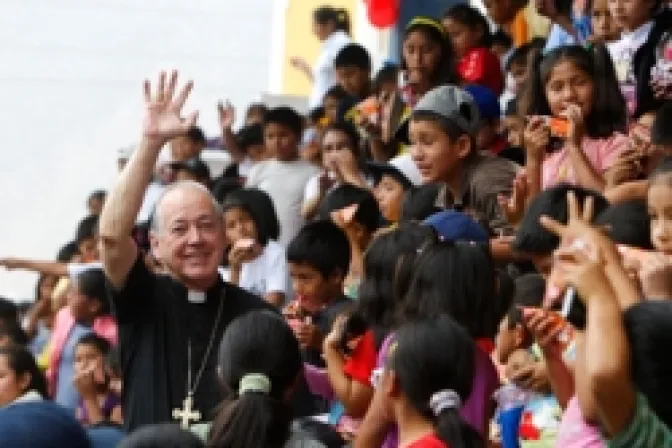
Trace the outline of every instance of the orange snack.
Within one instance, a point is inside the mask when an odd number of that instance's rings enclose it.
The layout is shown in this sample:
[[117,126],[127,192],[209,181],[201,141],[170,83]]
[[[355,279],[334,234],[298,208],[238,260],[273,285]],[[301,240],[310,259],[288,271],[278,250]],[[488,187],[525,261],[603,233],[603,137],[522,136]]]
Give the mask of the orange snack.
[[550,130],[551,135],[556,137],[567,138],[569,131],[569,121],[563,118],[549,117],[545,117],[545,124]]

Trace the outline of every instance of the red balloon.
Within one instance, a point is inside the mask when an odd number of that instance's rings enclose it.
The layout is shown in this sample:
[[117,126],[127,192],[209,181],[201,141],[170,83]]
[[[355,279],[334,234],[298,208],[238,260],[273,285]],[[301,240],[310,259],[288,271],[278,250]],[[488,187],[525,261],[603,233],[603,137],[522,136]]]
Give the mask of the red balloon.
[[366,0],[367,6],[367,15],[372,25],[379,28],[385,28],[396,24],[399,17],[399,0]]

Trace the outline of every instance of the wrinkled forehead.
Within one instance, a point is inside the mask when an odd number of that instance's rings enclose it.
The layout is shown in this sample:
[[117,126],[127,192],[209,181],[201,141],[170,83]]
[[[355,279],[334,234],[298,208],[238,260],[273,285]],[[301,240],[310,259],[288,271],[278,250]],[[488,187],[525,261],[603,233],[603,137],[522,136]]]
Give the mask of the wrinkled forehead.
[[191,222],[203,219],[218,219],[219,215],[212,199],[208,193],[197,188],[189,187],[177,188],[166,193],[156,205],[156,212],[161,225],[165,226],[178,221],[184,221]]

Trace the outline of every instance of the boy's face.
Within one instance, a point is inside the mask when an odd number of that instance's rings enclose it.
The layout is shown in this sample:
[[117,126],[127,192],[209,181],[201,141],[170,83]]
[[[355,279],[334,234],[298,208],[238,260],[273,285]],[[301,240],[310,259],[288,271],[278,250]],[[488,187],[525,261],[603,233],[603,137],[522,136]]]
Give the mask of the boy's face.
[[653,7],[653,0],[609,0],[608,7],[612,17],[616,23],[616,25],[620,27],[625,31],[633,31],[646,22],[650,18]]
[[292,282],[292,286],[296,295],[305,298],[308,302],[319,303],[327,303],[342,289],[343,279],[343,275],[337,274],[326,277],[319,271],[312,266],[306,263],[297,263],[289,262],[289,271]]
[[338,121],[338,112],[340,104],[340,101],[336,98],[332,96],[326,96],[323,101],[324,114],[326,118],[329,123],[334,123]]
[[337,83],[350,95],[361,100],[368,90],[368,86],[370,83],[370,75],[369,71],[358,67],[350,66],[336,67],[336,75]]
[[609,10],[609,0],[595,0],[593,3],[592,20],[593,32],[596,38],[606,42],[616,39],[618,36],[620,31]]
[[459,174],[462,159],[466,158],[471,150],[471,141],[467,135],[462,135],[455,141],[451,141],[448,135],[437,122],[429,120],[411,120],[409,124],[409,135],[411,143],[411,155],[418,168],[422,177],[423,183],[443,182],[452,180]]
[[383,175],[380,181],[375,186],[373,193],[381,212],[385,219],[391,222],[396,222],[399,220],[401,204],[402,203],[405,192],[403,185],[390,175]]
[[522,62],[511,63],[510,69],[510,73],[514,81],[516,92],[514,93],[518,93],[522,91],[526,83],[528,78],[528,74],[527,65]]
[[521,334],[523,330],[521,326],[517,325],[513,328],[509,328],[509,323],[508,316],[505,316],[501,321],[498,332],[495,339],[495,348],[497,357],[499,363],[504,364],[507,362],[511,354],[520,347],[523,341],[522,340]]
[[298,148],[299,138],[292,130],[285,126],[277,123],[267,123],[264,129],[264,135],[265,145],[269,153],[281,161],[294,161],[298,156]]
[[99,260],[98,242],[98,238],[87,238],[79,242],[78,246],[79,252],[81,255],[81,259],[83,263],[89,263],[94,262]]
[[476,146],[479,151],[486,151],[490,148],[494,141],[497,136],[497,130],[499,127],[499,122],[495,121],[494,123],[490,120],[485,119],[481,121],[481,125],[478,133],[476,137]]

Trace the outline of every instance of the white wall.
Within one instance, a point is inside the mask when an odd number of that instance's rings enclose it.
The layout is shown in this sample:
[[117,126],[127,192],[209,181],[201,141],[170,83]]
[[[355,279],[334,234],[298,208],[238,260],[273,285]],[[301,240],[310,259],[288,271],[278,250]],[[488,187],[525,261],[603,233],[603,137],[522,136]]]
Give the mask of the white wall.
[[[184,75],[195,79],[195,89],[186,108],[201,110],[201,124],[207,131],[216,132],[216,100],[228,98],[241,109],[250,101],[257,100],[267,87],[272,15],[269,0],[9,0],[0,0],[0,143],[0,212],[0,257],[11,255],[52,259],[61,244],[72,238],[77,220],[85,214],[85,198],[92,189],[109,187],[114,180],[116,148],[134,141],[138,133],[142,112],[141,80],[163,68],[179,68]],[[35,279],[33,275],[0,272],[0,294],[19,299],[31,297]]]

